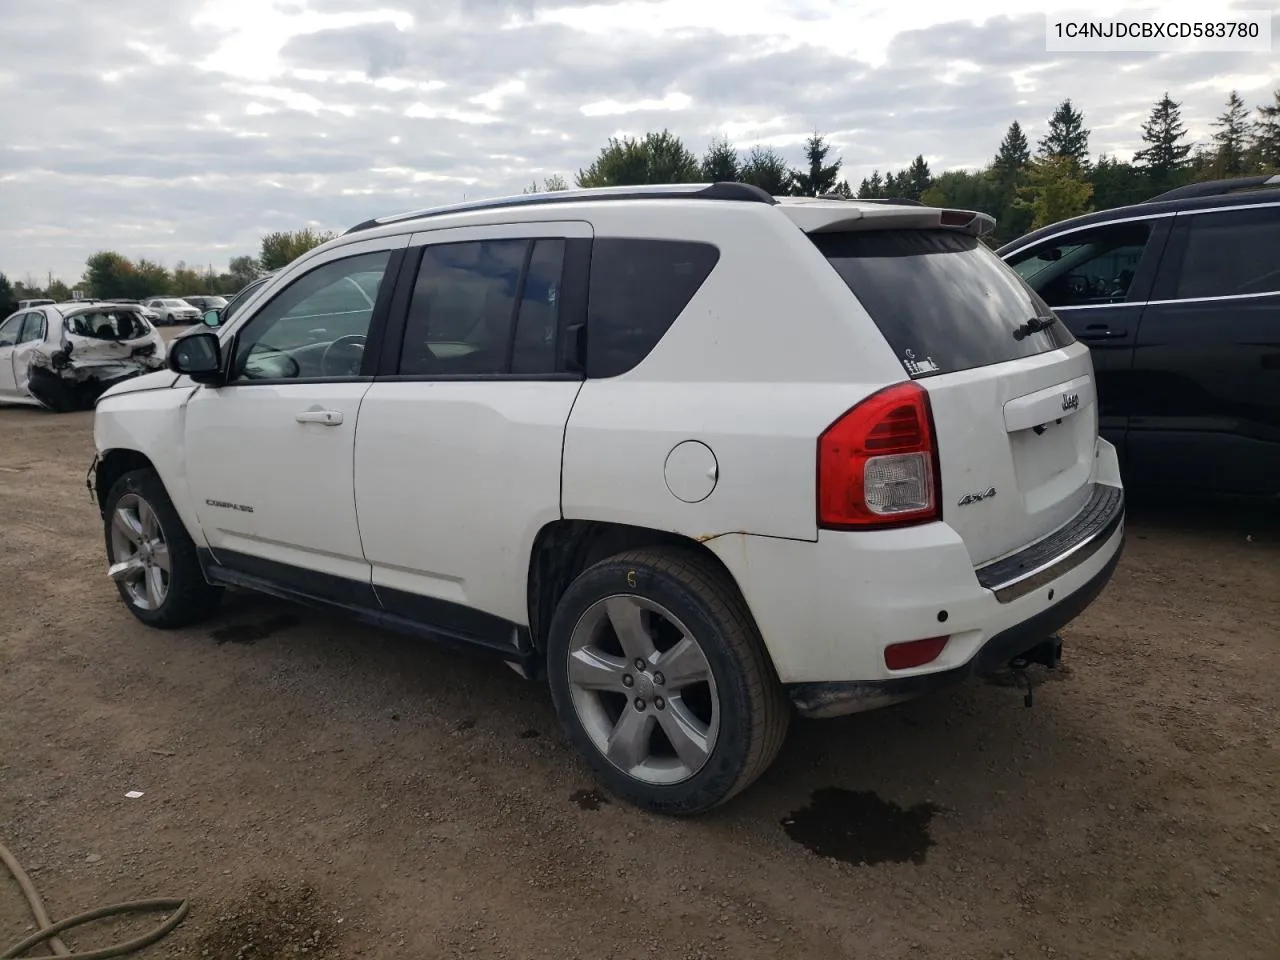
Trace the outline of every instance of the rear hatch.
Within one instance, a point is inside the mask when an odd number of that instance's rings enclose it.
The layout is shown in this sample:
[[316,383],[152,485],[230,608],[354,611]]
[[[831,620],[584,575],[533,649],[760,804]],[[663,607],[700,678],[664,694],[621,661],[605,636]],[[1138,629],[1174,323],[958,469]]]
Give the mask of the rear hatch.
[[1091,357],[1039,297],[980,240],[958,211],[942,217],[932,210],[934,227],[917,228],[924,210],[904,207],[899,229],[886,208],[857,224],[831,224],[809,236],[863,305],[898,358],[905,375],[927,390],[937,435],[942,517],[963,539],[975,567],[1015,551],[1063,526],[1086,504],[1092,491],[1097,430],[1096,394]]

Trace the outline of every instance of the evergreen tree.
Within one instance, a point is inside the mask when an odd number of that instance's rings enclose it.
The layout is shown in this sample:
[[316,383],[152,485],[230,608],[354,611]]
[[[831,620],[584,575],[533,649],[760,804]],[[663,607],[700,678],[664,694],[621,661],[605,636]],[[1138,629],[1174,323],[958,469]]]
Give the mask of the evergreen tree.
[[1254,126],[1250,148],[1251,172],[1262,172],[1271,173],[1280,172],[1280,89],[1274,91],[1272,103],[1257,108],[1258,118]]
[[1217,118],[1213,125],[1217,131],[1211,136],[1215,147],[1214,172],[1220,177],[1230,177],[1242,175],[1245,171],[1245,157],[1250,126],[1246,104],[1233,89],[1229,95],[1225,112]]
[[1177,173],[1187,166],[1187,157],[1192,148],[1192,144],[1181,142],[1187,131],[1181,121],[1180,104],[1172,100],[1167,92],[1155,105],[1149,118],[1143,125],[1142,139],[1150,146],[1135,152],[1135,165],[1146,173],[1154,190],[1167,189],[1172,183]]
[[1064,157],[1079,169],[1085,169],[1088,165],[1088,145],[1090,130],[1084,127],[1084,117],[1082,112],[1075,109],[1070,99],[1063,99],[1050,118],[1048,134],[1039,141],[1038,154],[1040,158]]
[[726,137],[720,137],[712,141],[701,161],[702,179],[710,183],[739,181],[741,174],[741,163],[738,151]]
[[998,181],[1005,184],[1014,183],[1030,159],[1030,153],[1028,141],[1018,121],[1014,120],[1011,124],[1000,145],[992,165],[992,172]]
[[792,190],[795,195],[815,197],[829,193],[835,189],[842,160],[837,157],[833,163],[827,165],[826,160],[831,148],[824,137],[815,131],[806,142],[805,155],[808,162],[807,170],[792,170]]
[[931,206],[952,208],[984,212],[1000,220],[1005,203],[1005,189],[989,171],[976,172],[965,170],[951,170],[943,173],[934,178],[930,187],[922,194],[921,201]]
[[1096,209],[1103,210],[1144,201],[1150,198],[1154,192],[1144,174],[1130,163],[1121,161],[1110,155],[1102,154],[1090,170],[1089,179],[1093,186],[1093,201]]
[[872,171],[870,178],[864,178],[861,182],[857,195],[858,199],[878,199],[884,197],[884,181],[878,169]]
[[927,163],[922,155],[918,155],[902,176],[902,182],[903,196],[909,199],[919,201],[930,186],[933,179]]

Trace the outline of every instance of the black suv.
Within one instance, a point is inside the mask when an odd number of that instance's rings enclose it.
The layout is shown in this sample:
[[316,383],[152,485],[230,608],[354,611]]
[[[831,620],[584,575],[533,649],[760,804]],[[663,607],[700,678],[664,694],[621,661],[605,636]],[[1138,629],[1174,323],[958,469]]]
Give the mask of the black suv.
[[1100,429],[1119,451],[1126,485],[1173,487],[1217,493],[1280,496],[1280,176],[1261,176],[1194,184],[1164,193],[1144,203],[1093,213],[1045,227],[1001,247],[997,252],[1043,297],[1075,337],[1091,346],[1100,397]]

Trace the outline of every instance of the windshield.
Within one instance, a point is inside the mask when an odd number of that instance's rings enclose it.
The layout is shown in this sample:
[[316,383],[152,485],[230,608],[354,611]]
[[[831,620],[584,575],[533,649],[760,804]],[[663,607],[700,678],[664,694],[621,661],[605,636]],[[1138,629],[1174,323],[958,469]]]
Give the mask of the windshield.
[[260,288],[270,277],[265,277],[251,283],[233,296],[223,309],[220,318],[220,325],[226,323],[239,308],[245,300]]
[[1049,306],[977,238],[955,232],[934,230],[878,230],[812,235],[813,241],[863,305],[911,377],[961,371],[1043,353],[1068,345],[1075,340],[1059,321],[1037,330],[1020,329],[1032,318],[1052,315]]

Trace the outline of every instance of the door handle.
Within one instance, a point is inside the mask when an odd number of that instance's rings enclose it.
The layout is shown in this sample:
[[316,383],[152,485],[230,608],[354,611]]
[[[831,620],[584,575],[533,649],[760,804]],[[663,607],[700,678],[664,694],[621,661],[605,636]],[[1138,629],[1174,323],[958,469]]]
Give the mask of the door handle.
[[1093,340],[1116,339],[1121,338],[1127,335],[1127,330],[1123,329],[1114,330],[1105,324],[1090,324],[1078,335],[1078,339],[1087,340]]
[[341,411],[327,410],[309,410],[297,413],[295,418],[298,423],[318,423],[331,426],[340,425],[343,421],[343,415]]

